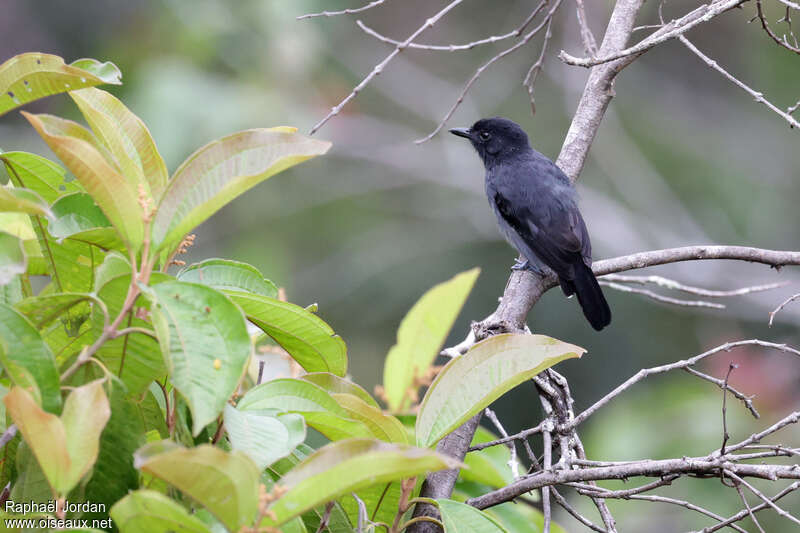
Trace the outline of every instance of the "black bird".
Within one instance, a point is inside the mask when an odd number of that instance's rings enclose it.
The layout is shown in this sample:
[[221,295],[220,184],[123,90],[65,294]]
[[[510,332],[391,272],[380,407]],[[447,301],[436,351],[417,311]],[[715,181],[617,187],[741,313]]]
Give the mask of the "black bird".
[[591,269],[591,244],[586,226],[578,208],[576,191],[563,171],[547,157],[530,147],[527,135],[519,125],[508,119],[497,117],[478,121],[470,128],[454,128],[449,131],[455,135],[469,139],[483,161],[486,170],[484,187],[503,234],[525,259],[516,263],[512,269],[528,269],[544,275],[549,269],[556,273],[565,296],[576,294],[585,316],[593,328],[599,331],[611,322],[611,312],[600,287]]

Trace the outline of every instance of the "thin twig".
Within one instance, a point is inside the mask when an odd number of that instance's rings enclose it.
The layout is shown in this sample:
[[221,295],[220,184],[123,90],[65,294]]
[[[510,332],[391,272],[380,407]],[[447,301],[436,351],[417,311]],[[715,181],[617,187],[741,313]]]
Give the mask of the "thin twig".
[[359,13],[380,5],[384,3],[387,0],[375,0],[359,8],[347,9],[339,11],[326,11],[308,14],[296,17],[297,20],[319,17],[323,16],[328,17],[346,14],[352,14]]
[[[784,119],[789,124],[790,128],[795,128],[800,127],[800,123],[790,114],[782,110],[767,100],[762,93],[754,90],[733,76],[725,70],[714,60],[704,54],[682,35],[680,35],[678,40],[710,67],[720,73],[727,79],[752,96],[757,103],[761,103]],[[760,1],[756,4],[760,6]]]
[[537,26],[523,37],[519,42],[494,56],[475,71],[462,90],[455,102],[434,129],[434,130],[424,137],[413,141],[417,144],[421,144],[429,140],[439,133],[463,101],[471,87],[478,79],[486,69],[496,62],[517,50],[526,44],[544,28],[548,25],[551,18],[560,5],[563,0],[556,0],[553,6],[545,16],[543,21]]
[[658,30],[635,45],[624,49],[612,54],[598,58],[578,58],[570,55],[562,50],[559,56],[561,60],[570,65],[585,67],[590,67],[610,62],[627,57],[637,57],[657,45],[679,36],[700,24],[707,22],[717,16],[743,3],[748,0],[724,0],[702,5],[679,19],[673,20],[663,26]]
[[775,289],[786,286],[790,282],[781,282],[750,286],[731,290],[713,290],[687,285],[668,278],[656,275],[641,276],[620,274],[608,274],[602,277],[602,280],[609,281],[627,283],[633,283],[642,285],[649,284],[654,284],[664,288],[671,289],[695,295],[713,298],[738,296]]
[[580,29],[581,36],[585,51],[590,57],[595,57],[597,53],[597,44],[593,34],[588,24],[583,0],[575,0],[576,5],[577,17]]
[[536,110],[535,103],[535,84],[539,74],[542,70],[545,56],[548,44],[552,36],[551,28],[553,19],[551,17],[548,22],[540,54],[537,60],[529,69],[523,81],[523,85],[526,86],[528,91],[531,105],[532,114],[535,114]]
[[738,368],[737,364],[731,362],[725,377],[722,388],[723,390],[722,415],[723,431],[723,437],[720,449],[720,455],[726,455],[726,445],[730,437],[727,427],[727,395],[729,378],[734,369]]
[[503,437],[503,438],[483,443],[478,443],[472,446],[468,450],[468,452],[478,451],[490,447],[502,444],[506,444],[509,442],[516,440],[524,440],[529,436],[541,432],[544,424],[540,424],[532,428],[527,429],[513,435]]
[[[514,440],[508,440],[507,445],[510,452],[510,458],[508,465],[512,473],[513,479],[519,478],[519,462],[517,458],[517,452]],[[499,420],[494,411],[487,407],[484,411],[484,415],[491,421],[500,433],[502,437],[507,438],[509,435]]]
[[749,504],[743,492],[739,483],[734,483],[734,487],[739,495],[742,502],[750,517],[753,522],[758,528],[761,533],[766,533],[758,521]]
[[[497,35],[463,44],[457,45],[453,44],[443,45],[436,45],[413,43],[408,43],[408,48],[432,51],[442,51],[449,52],[470,50],[478,46],[494,43],[511,38],[519,37],[525,29],[536,16],[547,4],[547,0],[542,0],[539,4],[528,16],[519,27],[512,31],[501,35]],[[355,21],[360,29],[369,35],[385,43],[397,46],[401,45],[401,42],[388,37],[367,26],[361,20]]]
[[701,379],[715,384],[723,390],[727,389],[730,393],[744,404],[744,405],[756,419],[761,418],[759,413],[753,404],[752,397],[745,395],[736,389],[727,384],[722,380],[706,374],[691,367],[685,367],[684,370],[689,373]]
[[552,494],[555,500],[560,506],[577,520],[592,530],[601,533],[605,533],[606,531],[593,523],[585,517],[583,516],[575,509],[568,502],[554,487],[551,487]]
[[793,295],[785,300],[773,310],[774,311],[769,312],[769,322],[768,324],[770,328],[773,323],[774,316],[780,311],[787,305],[792,302],[800,298],[800,293],[798,293]]
[[606,281],[600,279],[599,284],[621,292],[640,294],[659,302],[686,307],[698,307],[718,309],[725,309],[726,305],[713,302],[709,302],[700,300],[683,300],[662,295],[646,289],[635,288],[617,283]]
[[729,471],[725,471],[729,476],[746,487],[766,504],[771,507],[777,514],[799,525],[800,525],[800,520],[784,510],[767,497],[760,491],[735,473]]
[[345,105],[355,98],[358,93],[374,78],[379,75],[392,59],[393,59],[414,40],[427,29],[436,24],[444,15],[463,2],[463,0],[454,0],[435,15],[427,19],[423,25],[421,26],[403,42],[396,46],[394,50],[382,61],[374,67],[370,73],[337,105],[332,108],[330,112],[311,129],[309,134],[312,135],[322,127],[328,120],[337,115]]
[[[715,525],[704,528],[703,530],[695,533],[711,533],[728,526],[747,517],[749,513],[748,510],[743,510]],[[795,481],[795,482],[786,487],[773,497],[770,501],[774,503],[788,494],[800,488],[800,481]],[[751,512],[755,513],[768,507],[767,503],[762,503],[752,508]]]
[[756,339],[746,340],[726,343],[690,358],[669,364],[641,370],[577,416],[566,428],[562,428],[562,431],[570,429],[580,424],[597,411],[633,385],[651,375],[664,373],[672,370],[685,368],[694,365],[700,361],[714,354],[743,346],[754,345],[790,353],[800,356],[800,351],[786,345],[768,342]]
[[326,504],[324,512],[322,518],[316,531],[316,533],[321,533],[324,529],[328,527],[328,525],[333,508],[336,502],[335,501],[331,501]]
[[0,448],[4,447],[7,443],[11,441],[17,433],[17,427],[15,424],[11,424],[4,432],[0,438]]
[[800,54],[800,47],[789,44],[784,35],[784,39],[780,39],[769,27],[762,9],[762,0],[756,0],[756,4],[757,18],[759,19],[764,30],[772,40],[780,46],[788,50],[797,54]]

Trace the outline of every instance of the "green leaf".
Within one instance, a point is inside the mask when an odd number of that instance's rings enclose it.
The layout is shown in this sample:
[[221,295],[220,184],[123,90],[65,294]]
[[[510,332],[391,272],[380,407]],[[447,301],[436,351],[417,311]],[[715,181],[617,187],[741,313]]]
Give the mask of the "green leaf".
[[436,499],[441,515],[445,533],[507,533],[507,531],[497,520],[485,513],[469,505],[452,500],[446,499]]
[[83,293],[55,293],[45,295],[29,297],[21,301],[14,306],[16,310],[30,320],[36,329],[42,329],[70,309],[80,303],[86,301],[96,301],[96,297],[92,295]]
[[327,152],[330,143],[309,138],[296,133],[296,128],[279,127],[267,129],[256,129],[239,132],[210,143],[198,150],[181,164],[170,181],[159,203],[153,226],[152,238],[157,250],[163,249],[172,250],[185,235],[235,198],[269,177],[310,158]]
[[37,193],[47,202],[51,204],[61,195],[81,191],[81,187],[76,180],[66,181],[66,172],[62,167],[45,158],[35,154],[18,151],[0,153],[0,159],[5,165],[12,182],[18,187],[26,188]]
[[[9,363],[25,369],[36,383],[42,395],[42,408],[51,413],[58,413],[61,407],[60,380],[54,356],[43,340],[36,328],[24,317],[12,308],[4,304],[0,304],[0,338],[4,343],[8,350],[2,358],[3,363],[12,379],[18,374],[9,368]],[[18,385],[23,386],[27,385],[19,382]]]
[[[513,482],[513,476],[509,464],[511,457],[508,447],[504,446],[493,446],[479,451],[469,452],[463,462],[469,467],[460,472],[460,477],[464,480],[483,484],[495,488],[501,488]],[[470,446],[482,443],[493,441],[500,438],[479,425]],[[522,464],[519,471],[523,471]]]
[[426,473],[460,466],[459,462],[430,450],[425,450],[406,445],[392,444],[370,439],[349,439],[328,444],[313,454],[279,480],[289,491],[268,508],[275,513],[276,520],[272,522],[268,517],[266,523],[280,524],[320,504],[372,485],[381,484]]
[[242,312],[224,295],[208,286],[177,281],[169,281],[154,286],[148,293],[153,303],[151,313],[172,384],[186,400],[192,414],[194,437],[221,413],[245,371],[251,352],[251,343]]
[[23,241],[17,237],[6,232],[0,231],[0,286],[8,284],[18,275],[26,272],[27,266],[27,259],[23,247]]
[[224,412],[224,426],[231,444],[232,449],[241,451],[247,454],[261,470],[278,460],[289,455],[297,446],[305,440],[306,432],[304,420],[302,416],[290,413],[278,413],[274,411],[242,411],[230,405],[226,405]]
[[142,209],[138,200],[138,192],[134,186],[121,175],[98,149],[85,139],[63,134],[53,126],[58,122],[46,115],[35,115],[22,112],[35,129],[97,203],[111,223],[131,250],[138,251],[142,244],[144,233],[144,223]]
[[226,290],[257,294],[277,299],[278,290],[274,283],[267,279],[254,267],[248,264],[236,261],[221,259],[209,259],[191,265],[180,271],[176,278],[182,281],[193,282],[207,285],[219,290]]
[[579,357],[586,351],[582,348],[543,335],[503,334],[493,336],[476,344],[465,354],[450,361],[433,381],[422,402],[416,424],[416,437],[418,446],[430,447],[469,418],[489,405],[506,392],[544,370],[565,359]]
[[346,346],[343,340],[335,334],[331,327],[316,315],[296,305],[260,295],[226,291],[224,292],[243,310],[248,319],[271,337],[279,344],[308,372],[329,372],[343,377],[347,371],[347,361]]
[[38,53],[25,53],[13,57],[0,65],[0,115],[29,102],[50,95],[105,83],[120,84],[121,75],[116,66],[109,62],[102,64],[92,59],[83,59],[67,66],[62,58],[54,55]]
[[388,406],[394,411],[405,411],[411,406],[411,399],[407,393],[414,385],[414,379],[424,374],[439,353],[451,329],[481,270],[476,268],[459,274],[447,281],[439,284],[427,291],[414,305],[401,322],[397,336],[397,342],[390,350],[385,361],[383,382]]
[[32,215],[41,215],[51,217],[52,214],[46,202],[36,192],[26,189],[22,189],[9,186],[0,186],[0,211],[11,212],[20,212]]
[[114,278],[125,275],[130,275],[132,271],[129,260],[119,252],[111,251],[105,258],[102,263],[95,271],[95,278],[94,289],[97,293],[107,283]]
[[273,409],[283,412],[296,413],[302,415],[307,424],[333,441],[353,437],[368,437],[373,435],[363,423],[351,418],[347,410],[342,407],[323,389],[309,382],[297,379],[283,378],[263,383],[249,390],[240,401],[237,408],[242,411]]
[[149,131],[139,117],[134,114],[119,100],[107,92],[96,88],[87,88],[69,93],[78,106],[95,133],[111,153],[122,175],[135,186],[142,183],[152,198],[158,199],[167,183],[168,173],[164,162],[156,147]]
[[328,372],[318,372],[316,373],[310,373],[302,375],[299,379],[311,382],[331,393],[339,393],[350,394],[359,398],[369,405],[380,409],[379,405],[368,392],[358,385],[351,381]]
[[15,386],[3,399],[7,410],[26,442],[33,452],[51,486],[60,495],[66,495],[90,469],[97,458],[100,435],[110,415],[110,408],[101,381],[95,381],[73,390],[65,402],[61,419],[42,410],[24,389]]
[[168,441],[147,444],[136,453],[135,464],[137,468],[167,482],[198,502],[213,514],[231,531],[238,531],[242,525],[253,523],[258,507],[259,470],[249,457],[242,452],[234,451],[229,453],[210,445],[204,444],[188,450]]
[[333,393],[332,397],[348,414],[353,419],[362,422],[369,430],[372,436],[384,441],[402,444],[410,444],[408,440],[408,434],[401,422],[395,417],[383,413],[379,408],[373,407],[354,395],[342,393]]
[[158,492],[150,490],[139,490],[130,493],[115,504],[110,510],[111,517],[121,533],[210,533],[210,529],[197,518],[190,514],[180,505],[166,496]]
[[48,225],[48,231],[53,238],[60,239],[67,238],[88,243],[104,249],[123,249],[123,244],[118,234],[102,211],[88,193],[74,193],[60,197],[52,206],[54,218]]
[[100,438],[99,451],[91,476],[84,490],[85,501],[105,505],[101,512],[84,512],[80,518],[101,520],[108,516],[108,509],[127,494],[139,487],[139,472],[133,467],[133,457],[136,450],[145,443],[145,432],[143,420],[137,404],[125,394],[124,387],[117,382],[112,382],[110,396],[111,415]]

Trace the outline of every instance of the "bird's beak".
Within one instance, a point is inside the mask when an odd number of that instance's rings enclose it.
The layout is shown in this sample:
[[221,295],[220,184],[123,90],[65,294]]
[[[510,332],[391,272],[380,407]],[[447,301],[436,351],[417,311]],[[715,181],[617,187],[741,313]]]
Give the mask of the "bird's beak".
[[448,131],[454,135],[466,138],[471,138],[471,130],[468,128],[453,128]]

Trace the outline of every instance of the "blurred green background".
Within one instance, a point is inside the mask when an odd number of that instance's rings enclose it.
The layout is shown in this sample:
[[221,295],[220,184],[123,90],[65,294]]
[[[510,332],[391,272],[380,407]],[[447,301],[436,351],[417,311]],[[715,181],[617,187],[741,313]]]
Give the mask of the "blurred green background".
[[[512,43],[508,41],[460,52],[405,51],[350,104],[316,135],[335,144],[330,154],[283,173],[245,195],[202,226],[186,261],[223,256],[252,263],[287,291],[289,300],[305,306],[318,301],[320,313],[348,343],[353,379],[369,388],[380,382],[383,360],[402,316],[428,287],[470,267],[481,266],[482,274],[449,341],[461,341],[471,320],[480,320],[494,310],[515,255],[500,237],[483,193],[483,168],[468,144],[443,133],[419,147],[411,142],[433,129],[477,67]],[[386,35],[403,40],[447,2],[415,0],[394,1],[355,16],[294,20],[304,13],[364,5],[354,1],[260,0],[129,0],[125,1],[3,0],[0,22],[0,61],[25,51],[51,52],[70,61],[85,56],[114,62],[122,69],[124,86],[108,87],[148,124],[170,170],[207,141],[244,128],[294,124],[305,132],[393,49],[363,33],[354,23],[357,18]],[[678,42],[670,42],[643,56],[617,79],[616,96],[604,121],[579,184],[583,210],[593,241],[595,259],[656,248],[708,243],[749,245],[777,249],[800,249],[800,155],[797,131],[711,70]],[[585,322],[576,303],[551,290],[528,318],[532,329],[588,348],[583,360],[563,362],[557,369],[567,375],[580,410],[641,368],[682,359],[729,340],[757,337],[796,345],[800,305],[783,310],[769,330],[766,313],[800,288],[800,271],[729,262],[708,262],[659,267],[650,272],[709,288],[728,289],[775,281],[791,284],[766,293],[727,299],[725,311],[675,307],[605,289],[615,316],[611,326],[598,335]],[[682,372],[647,380],[590,420],[583,433],[590,458],[614,460],[704,454],[720,445],[722,391]],[[540,37],[486,71],[448,124],[465,127],[483,116],[504,115],[525,126],[535,147],[555,159],[588,72],[559,62],[558,50],[583,55],[572,1],[565,1],[557,16],[553,39],[536,91],[537,112],[533,117],[522,77],[539,55]],[[750,19],[756,7],[750,3],[687,35],[699,48],[783,109],[800,99],[800,59],[773,44]],[[736,401],[728,407],[732,439],[738,441],[800,406],[800,362],[788,354],[749,349],[718,355],[701,369],[722,378],[731,362],[739,363],[730,383],[755,397],[763,419],[755,422]],[[469,2],[462,4],[418,40],[429,44],[463,43],[514,30],[535,4],[530,1]],[[646,502],[611,502],[622,531],[675,531],[706,526],[709,521],[684,509]],[[737,495],[714,480],[681,480],[661,493],[699,502],[726,516],[742,508]],[[498,401],[497,411],[510,433],[537,424],[541,407],[527,384]],[[0,147],[52,155],[17,112],[0,121]],[[30,110],[79,117],[67,96],[56,96],[28,106]],[[613,2],[588,2],[590,22],[599,38]],[[789,531],[790,523],[762,512],[762,524],[770,531]],[[665,7],[669,19],[691,9],[695,2],[676,2]],[[657,3],[647,3],[638,23],[655,23]],[[785,508],[800,510],[799,495],[782,500]],[[570,517],[558,516],[568,530],[581,530]],[[770,21],[781,17],[777,4],[768,6]],[[800,431],[778,439],[796,445]],[[594,510],[582,503],[580,507],[595,519]]]

